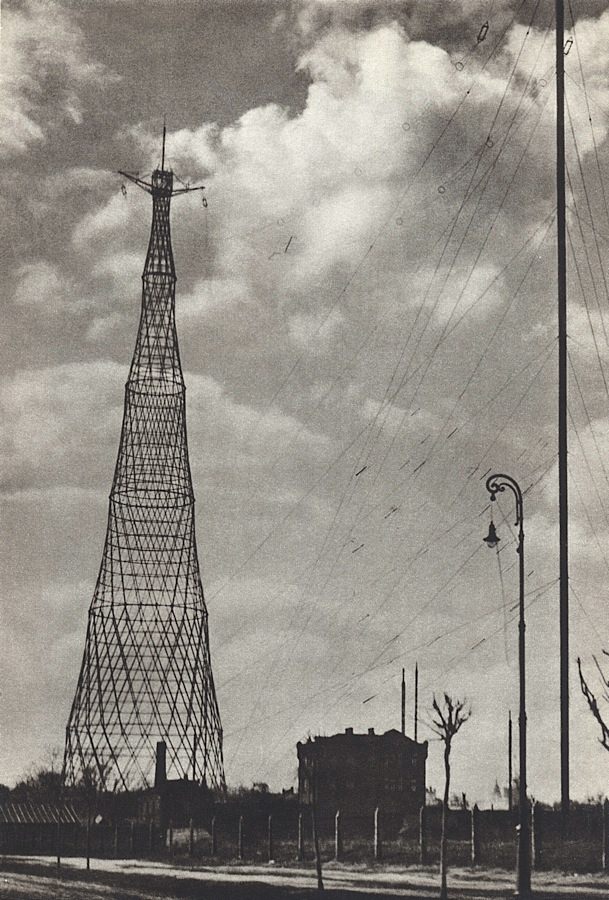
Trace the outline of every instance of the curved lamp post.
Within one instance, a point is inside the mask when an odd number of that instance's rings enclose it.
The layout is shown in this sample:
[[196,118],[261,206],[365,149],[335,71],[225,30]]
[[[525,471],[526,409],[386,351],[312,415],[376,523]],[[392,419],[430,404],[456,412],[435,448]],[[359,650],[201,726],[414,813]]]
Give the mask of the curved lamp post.
[[[523,900],[527,900],[531,895],[531,861],[526,769],[527,752],[526,739],[525,647],[524,560],[523,495],[518,483],[506,474],[494,474],[487,479],[486,486],[492,501],[496,501],[496,496],[508,489],[514,494],[516,509],[516,520],[515,524],[518,528],[518,539],[517,552],[519,556],[519,764],[519,816],[518,839],[517,880],[515,896]],[[495,547],[499,541],[494,524],[491,520],[488,536],[484,538],[489,547]]]

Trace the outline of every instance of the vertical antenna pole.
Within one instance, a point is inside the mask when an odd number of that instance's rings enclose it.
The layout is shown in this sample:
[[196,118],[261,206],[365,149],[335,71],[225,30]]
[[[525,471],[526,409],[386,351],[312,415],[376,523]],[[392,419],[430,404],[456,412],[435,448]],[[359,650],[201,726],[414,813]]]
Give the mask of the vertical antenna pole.
[[402,735],[405,735],[405,717],[406,697],[405,674],[405,669],[402,668],[401,696],[401,731]]
[[162,155],[161,170],[164,171],[165,155],[166,130],[165,120],[164,119],[163,127],[162,150]]
[[417,742],[418,736],[418,663],[415,663],[415,693],[414,716],[414,741]]
[[508,808],[511,813],[513,806],[513,773],[512,769],[513,747],[513,728],[511,710],[509,711],[508,726]]
[[564,98],[564,0],[555,0],[556,28],[556,109],[557,113],[556,148],[558,302],[559,381],[558,412],[558,438],[560,565],[560,711],[561,733],[561,808],[563,815],[568,814],[569,809],[569,606],[568,561],[568,483],[567,460],[568,445],[567,426],[567,317],[565,151]]

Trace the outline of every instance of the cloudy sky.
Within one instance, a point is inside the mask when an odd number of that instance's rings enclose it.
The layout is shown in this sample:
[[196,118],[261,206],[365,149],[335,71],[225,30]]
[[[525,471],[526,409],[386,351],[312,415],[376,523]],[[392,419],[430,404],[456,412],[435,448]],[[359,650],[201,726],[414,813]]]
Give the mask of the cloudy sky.
[[[411,0],[407,2],[189,2],[185,0],[8,0],[3,4],[1,90],[3,351],[2,410],[2,662],[0,780],[9,784],[61,745],[84,644],[86,617],[102,552],[109,490],[118,446],[124,386],[135,338],[150,217],[149,198],[133,187],[123,197],[117,168],[148,173],[159,162],[162,121],[167,117],[167,160],[183,180],[206,184],[207,210],[197,194],[174,200],[171,223],[178,278],[177,314],[187,391],[190,452],[197,503],[197,526],[229,783],[291,785],[296,773],[295,742],[311,734],[398,727],[401,666],[406,667],[410,699],[415,661],[420,662],[422,718],[436,690],[469,697],[474,715],[455,745],[455,789],[487,802],[496,779],[505,782],[508,709],[517,710],[517,576],[512,501],[503,498],[494,513],[503,548],[498,555],[481,543],[490,519],[484,478],[490,470],[509,472],[525,488],[530,791],[545,801],[559,796],[558,541],[557,515],[553,1],[547,0]],[[581,799],[606,789],[609,763],[578,687],[575,659],[581,655],[596,686],[592,656],[609,647],[606,588],[609,571],[609,316],[606,257],[609,251],[609,13],[606,2],[575,1],[567,56],[569,205],[572,793]],[[440,784],[441,748],[431,742],[427,782]]]

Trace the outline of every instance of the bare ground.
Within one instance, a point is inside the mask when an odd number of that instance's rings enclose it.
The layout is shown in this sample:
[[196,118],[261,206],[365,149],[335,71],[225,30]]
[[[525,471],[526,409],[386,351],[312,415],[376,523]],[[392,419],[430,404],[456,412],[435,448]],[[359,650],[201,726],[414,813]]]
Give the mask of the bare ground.
[[[149,900],[280,900],[302,900],[319,896],[314,871],[310,868],[277,868],[270,865],[252,866],[184,867],[168,863],[131,860],[92,860],[92,872],[86,872],[83,859],[64,860],[58,877],[54,859],[47,857],[4,857],[0,863],[0,900]],[[361,900],[362,894],[374,898],[407,897],[411,900],[428,900],[438,896],[438,869],[423,869],[419,867],[360,867],[330,864],[324,868],[325,892],[335,900]],[[537,900],[607,900],[609,896],[609,876],[600,874],[580,875],[545,872],[534,874],[533,886]],[[487,900],[512,897],[514,890],[514,873],[497,870],[477,870],[461,868],[451,870],[449,877],[449,895],[456,900]]]

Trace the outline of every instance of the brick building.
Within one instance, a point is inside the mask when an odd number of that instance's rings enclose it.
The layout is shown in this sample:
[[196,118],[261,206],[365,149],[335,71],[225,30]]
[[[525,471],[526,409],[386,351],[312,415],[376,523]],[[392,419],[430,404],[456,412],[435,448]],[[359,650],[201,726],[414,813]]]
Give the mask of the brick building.
[[209,817],[209,812],[213,805],[213,796],[207,786],[185,778],[175,779],[167,779],[167,749],[165,741],[159,741],[156,746],[155,769],[155,780],[154,787],[139,793],[136,817],[139,821],[151,823],[164,830],[168,828],[170,823],[175,827],[187,827],[192,819],[196,825]]
[[377,735],[372,728],[365,734],[356,734],[349,727],[343,733],[325,737],[319,736],[297,745],[299,768],[299,804],[304,807],[310,806],[315,796],[317,815],[321,823],[327,824],[339,809],[345,821],[369,823],[377,806],[381,809],[384,821],[390,826],[399,827],[405,816],[416,814],[425,802],[425,779],[428,742],[418,743],[394,729]]

